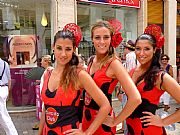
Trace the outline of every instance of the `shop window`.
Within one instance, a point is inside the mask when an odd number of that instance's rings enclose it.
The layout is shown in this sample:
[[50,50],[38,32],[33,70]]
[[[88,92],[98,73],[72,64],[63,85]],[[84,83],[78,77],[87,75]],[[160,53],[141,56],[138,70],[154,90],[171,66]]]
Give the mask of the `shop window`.
[[[77,22],[78,24],[81,28],[83,34],[83,38],[78,48],[78,53],[82,54],[84,56],[86,61],[90,56],[94,55],[94,48],[92,44],[91,37],[91,26],[96,22],[100,20],[107,20],[115,18],[121,22],[122,24],[122,28],[120,31],[122,34],[124,40],[122,41],[124,42],[128,41],[130,39],[135,41],[137,37],[137,9],[133,8],[124,7],[107,5],[83,3],[84,2],[79,2],[77,8]],[[116,49],[116,50],[118,54],[122,59],[123,61],[123,56],[124,48],[122,44],[120,44]],[[115,92],[112,93],[113,97],[115,97]]]
[[31,28],[35,27],[35,11],[27,10],[19,10],[19,14],[20,26],[26,28]]
[[[120,31],[122,34],[124,40],[122,41],[125,42],[130,39],[135,41],[137,37],[137,9],[133,8],[124,7],[107,5],[95,4],[84,3],[80,2],[79,4],[78,2],[77,15],[77,22],[78,24],[81,28],[83,35],[83,39],[78,49],[78,53],[80,53],[84,55],[87,60],[92,54],[93,56],[93,46],[91,40],[91,32],[90,30],[92,25],[96,22],[100,20],[109,20],[113,18],[115,18],[119,20],[122,24],[122,28]],[[118,48],[116,48],[117,53],[118,53],[121,58],[123,57],[123,46],[120,44]]]
[[[45,54],[43,51],[48,49],[48,55],[50,52],[51,48],[51,21],[50,17],[51,13],[51,0],[1,0],[0,7],[0,34],[1,32],[0,41],[0,58],[7,60],[9,60],[11,75],[12,82],[12,86],[9,101],[8,99],[7,105],[12,107],[21,106],[35,106],[35,80],[26,79],[24,74],[31,69],[36,65],[36,61],[40,62],[40,59],[35,56],[31,57],[31,52],[27,49],[18,49],[14,51],[13,56],[8,59],[9,53],[8,48],[9,50],[8,42],[4,44],[5,40],[8,36],[9,40],[12,35],[38,35],[37,47],[38,57]],[[44,28],[41,24],[42,12],[44,4],[47,5],[44,11],[48,21],[48,25]],[[46,45],[42,44],[39,43],[46,43]],[[18,110],[19,112],[19,107]]]

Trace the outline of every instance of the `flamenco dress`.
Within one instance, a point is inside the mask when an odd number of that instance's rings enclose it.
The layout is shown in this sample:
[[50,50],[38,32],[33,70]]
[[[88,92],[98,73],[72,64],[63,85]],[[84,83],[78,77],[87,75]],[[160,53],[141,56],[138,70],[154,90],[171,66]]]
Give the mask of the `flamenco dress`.
[[[138,84],[137,88],[139,91],[141,96],[142,102],[135,110],[127,119],[126,121],[128,130],[128,135],[166,135],[166,132],[164,127],[160,127],[152,125],[148,126],[144,126],[145,123],[142,123],[140,118],[146,115],[141,112],[150,112],[153,114],[155,114],[157,109],[158,109],[158,104],[161,96],[164,92],[164,91],[160,89],[155,86],[152,90],[147,91],[143,90],[144,86],[145,86],[145,82],[143,81]],[[131,77],[133,74],[134,70],[133,68],[130,73]]]
[[[111,78],[106,75],[106,72],[109,66],[114,59],[113,59],[105,65],[100,69],[95,72],[95,73],[91,75],[93,79],[99,88],[101,89],[108,99],[112,107],[112,92],[113,92],[118,81],[118,80]],[[87,92],[85,92],[84,107],[83,111],[82,126],[83,131],[85,131],[90,125],[96,117],[97,113],[98,113],[99,107]],[[116,132],[116,127],[110,127],[103,124],[101,124],[101,125],[96,131],[93,135],[114,135]],[[90,73],[90,69],[92,64],[92,62],[90,62],[87,69],[87,72]],[[109,115],[114,115],[114,113],[112,109],[111,112],[110,111]]]
[[45,111],[45,123],[43,131],[43,135],[64,135],[63,132],[70,129],[79,128],[78,108],[79,103],[80,101],[80,97],[81,91],[79,90],[74,90],[70,87],[68,88],[66,92],[60,87],[56,90],[52,92],[49,90],[48,85],[49,79],[51,75],[52,71],[53,70],[46,72],[44,83],[42,90],[41,96],[44,103]]

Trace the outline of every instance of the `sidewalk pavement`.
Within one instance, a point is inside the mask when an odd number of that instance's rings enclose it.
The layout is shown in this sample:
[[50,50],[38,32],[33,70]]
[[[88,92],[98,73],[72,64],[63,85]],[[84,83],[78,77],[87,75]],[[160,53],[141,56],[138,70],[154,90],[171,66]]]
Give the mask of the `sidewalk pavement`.
[[[20,135],[37,135],[38,131],[36,130],[32,130],[33,125],[39,122],[38,121],[36,118],[36,116],[35,107],[34,107],[29,110],[23,111],[25,112],[16,111],[16,113],[12,113],[14,112],[11,107],[7,109],[12,111],[9,112],[12,119],[19,134]],[[113,103],[113,107],[116,114],[118,114],[121,110],[121,106],[119,101],[118,100],[114,100]],[[180,123],[176,123],[176,130],[174,131],[167,131],[168,135],[180,135]],[[174,101],[170,103],[170,107],[171,107],[169,111],[171,113],[175,111],[176,109],[176,108],[180,107],[179,105],[177,105]],[[6,135],[3,129],[0,126],[0,135]],[[121,124],[120,123],[117,127],[117,129],[119,129],[121,128]],[[124,135],[122,134],[116,134],[119,135]]]
[[[36,130],[32,130],[33,125],[39,122],[38,121],[36,118],[36,116],[35,107],[31,108],[33,107],[25,107],[23,108],[28,109],[23,112],[20,112],[18,108],[18,111],[15,112],[13,109],[13,112],[11,108],[10,110],[12,111],[9,112],[12,119],[17,130],[19,135],[37,135],[38,133],[38,131]],[[0,135],[6,135],[6,134],[2,128],[0,126]]]

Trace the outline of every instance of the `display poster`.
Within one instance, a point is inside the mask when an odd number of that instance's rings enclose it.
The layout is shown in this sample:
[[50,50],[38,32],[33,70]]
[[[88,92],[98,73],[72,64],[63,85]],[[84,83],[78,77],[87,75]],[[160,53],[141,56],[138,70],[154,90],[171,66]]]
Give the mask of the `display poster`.
[[9,37],[8,35],[8,40],[6,45],[6,49],[8,54],[8,59],[10,63],[10,67],[12,68],[23,67],[30,67],[35,66],[37,65],[36,60],[37,62],[37,40],[36,36],[32,35],[10,35]]
[[106,4],[114,5],[123,6],[129,7],[140,8],[140,0],[76,0],[79,1],[89,2],[93,3]]
[[4,53],[10,65],[11,79],[12,83],[11,87],[12,95],[12,104],[15,106],[36,105],[36,96],[35,87],[36,85],[35,81],[37,80],[32,80],[25,78],[25,74],[31,69],[34,67],[37,67],[38,49],[38,40],[36,36],[34,35],[9,35],[5,40],[3,45],[4,51]]

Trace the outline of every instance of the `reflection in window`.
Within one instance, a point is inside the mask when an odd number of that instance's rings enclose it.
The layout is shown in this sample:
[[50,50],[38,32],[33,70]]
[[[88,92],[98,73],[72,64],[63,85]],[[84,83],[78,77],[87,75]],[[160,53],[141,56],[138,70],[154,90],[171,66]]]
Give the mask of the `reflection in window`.
[[25,10],[19,10],[19,16],[20,22],[20,26],[23,27],[27,28],[30,27],[30,28],[35,27],[35,18],[36,20],[35,15],[35,11]]

